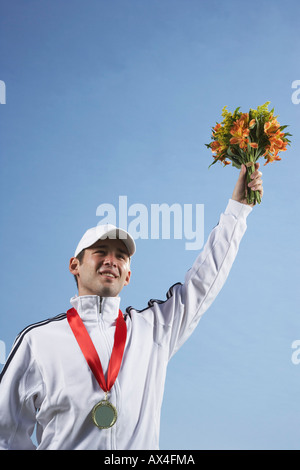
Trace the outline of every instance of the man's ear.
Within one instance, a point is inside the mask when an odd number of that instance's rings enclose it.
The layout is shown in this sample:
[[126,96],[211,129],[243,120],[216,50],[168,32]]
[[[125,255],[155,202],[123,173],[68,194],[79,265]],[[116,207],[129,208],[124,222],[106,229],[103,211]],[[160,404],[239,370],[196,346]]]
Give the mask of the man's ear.
[[127,275],[125,279],[124,286],[127,286],[129,284],[131,275],[131,271],[128,271]]
[[78,268],[79,264],[80,264],[78,259],[74,257],[73,256],[70,260],[69,265],[69,271],[72,273],[70,274],[77,275],[79,272]]

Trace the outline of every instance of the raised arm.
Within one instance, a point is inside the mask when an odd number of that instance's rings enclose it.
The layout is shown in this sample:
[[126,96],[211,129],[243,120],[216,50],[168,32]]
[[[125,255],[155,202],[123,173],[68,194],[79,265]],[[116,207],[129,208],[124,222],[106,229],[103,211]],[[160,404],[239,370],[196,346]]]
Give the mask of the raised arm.
[[[242,168],[232,196],[216,227],[212,230],[204,247],[196,259],[191,269],[187,272],[184,284],[177,283],[168,291],[168,299],[164,302],[153,303],[152,307],[154,311],[157,323],[158,338],[167,338],[169,350],[169,358],[173,355],[192,333],[197,325],[201,317],[219,293],[227,278],[238,251],[240,242],[247,228],[246,219],[253,206],[247,204],[244,197],[245,191],[245,167]],[[257,167],[254,173],[253,182],[250,187],[257,189],[263,194],[261,175]],[[164,334],[160,331],[163,327]]]

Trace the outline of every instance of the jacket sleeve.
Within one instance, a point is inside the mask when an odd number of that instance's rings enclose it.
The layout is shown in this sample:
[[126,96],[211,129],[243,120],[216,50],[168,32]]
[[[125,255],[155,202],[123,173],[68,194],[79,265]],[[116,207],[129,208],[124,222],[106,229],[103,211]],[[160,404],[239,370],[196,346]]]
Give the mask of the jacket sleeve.
[[26,337],[19,335],[0,375],[0,449],[5,450],[34,450],[35,446],[31,439],[35,424],[36,418],[38,396],[42,388],[42,384],[41,375],[31,354],[30,346],[27,342]]
[[163,343],[164,339],[168,338],[169,358],[177,351],[193,332],[201,317],[212,303],[224,284],[237,254],[240,242],[246,229],[246,217],[252,211],[251,207],[230,199],[226,209],[220,217],[219,223],[211,232],[203,249],[186,275],[184,284],[178,283],[171,288],[167,294],[168,300],[151,304],[155,314],[156,332],[158,336],[156,339],[158,343]]

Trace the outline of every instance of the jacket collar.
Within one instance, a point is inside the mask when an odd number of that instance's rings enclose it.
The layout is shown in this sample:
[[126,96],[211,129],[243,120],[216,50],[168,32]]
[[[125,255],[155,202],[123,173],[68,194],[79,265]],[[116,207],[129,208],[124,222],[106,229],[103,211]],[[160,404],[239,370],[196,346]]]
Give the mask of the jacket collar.
[[112,322],[116,320],[119,312],[120,304],[120,297],[100,297],[96,295],[92,295],[78,296],[76,295],[70,299],[70,303],[77,311],[83,321],[99,321],[100,315],[104,319],[102,320]]

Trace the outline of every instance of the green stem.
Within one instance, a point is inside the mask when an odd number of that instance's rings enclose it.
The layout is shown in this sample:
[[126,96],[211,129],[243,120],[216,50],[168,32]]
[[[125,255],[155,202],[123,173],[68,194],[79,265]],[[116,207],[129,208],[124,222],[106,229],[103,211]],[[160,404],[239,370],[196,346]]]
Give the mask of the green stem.
[[261,202],[261,198],[260,193],[258,190],[254,191],[248,187],[248,183],[249,183],[252,181],[251,176],[255,169],[254,165],[252,165],[247,167],[246,179],[247,189],[247,203],[250,204],[260,204]]

